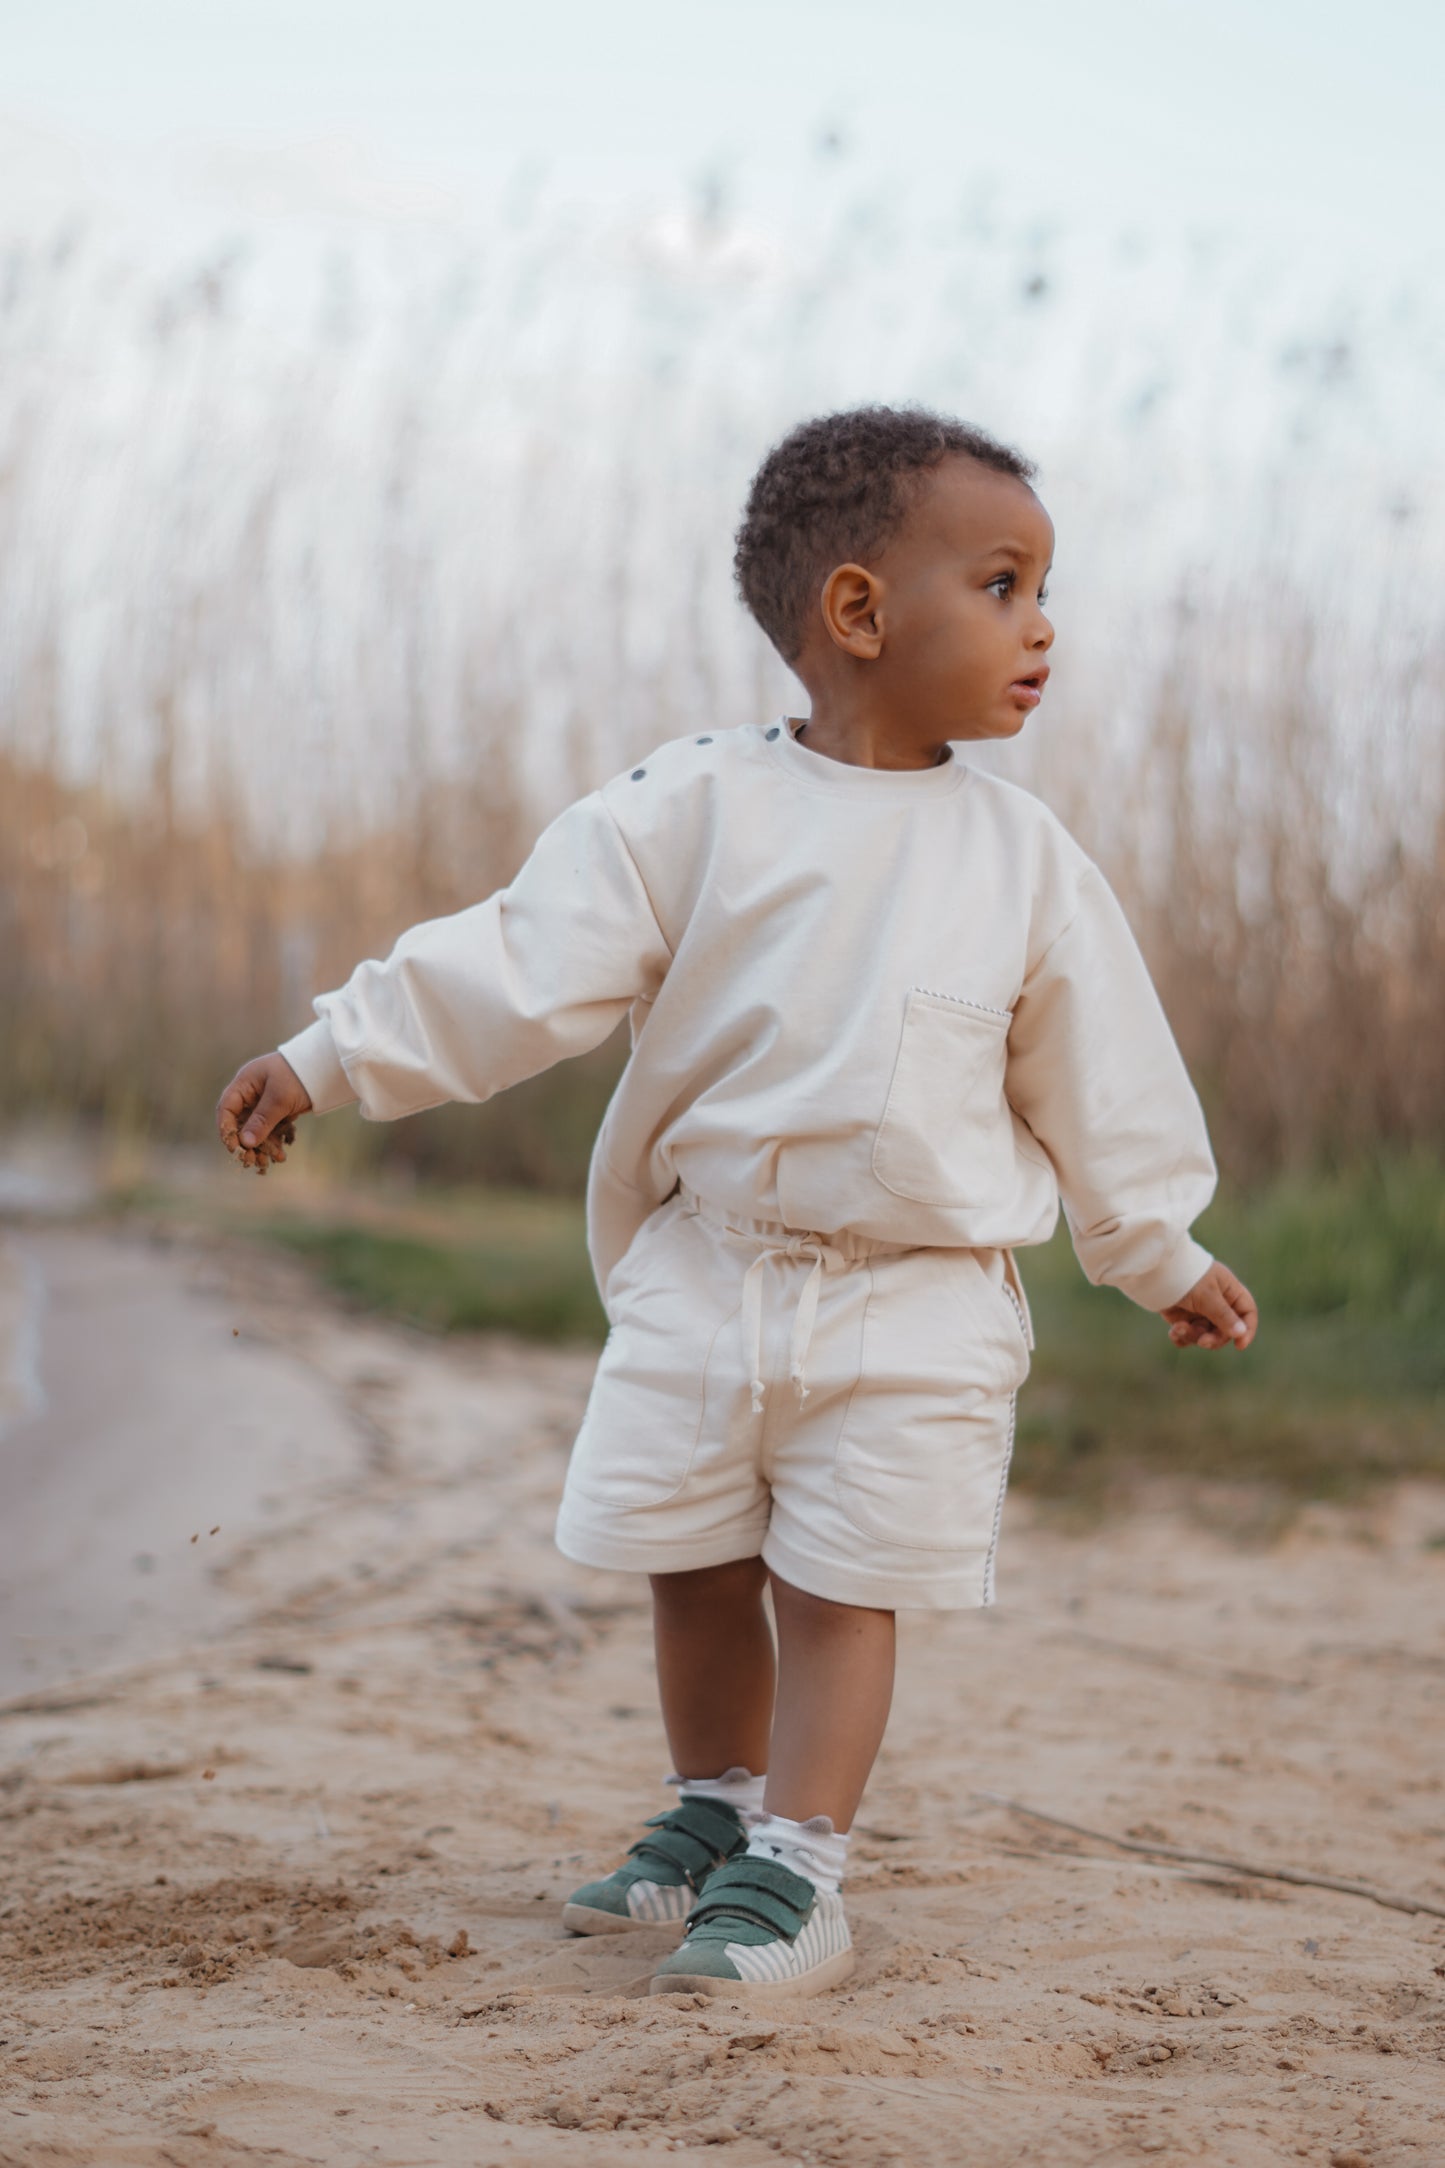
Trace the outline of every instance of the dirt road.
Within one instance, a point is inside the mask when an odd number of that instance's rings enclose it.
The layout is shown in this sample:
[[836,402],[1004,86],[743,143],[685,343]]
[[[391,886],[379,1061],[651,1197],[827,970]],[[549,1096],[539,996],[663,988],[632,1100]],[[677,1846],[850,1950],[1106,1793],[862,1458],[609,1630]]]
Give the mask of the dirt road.
[[[647,2163],[701,2145],[726,2162],[1091,2165],[1135,2162],[1426,2164],[1445,2160],[1445,1918],[1076,1839],[982,1797],[995,1792],[1114,1835],[1358,1879],[1445,1907],[1445,1496],[1417,1490],[1353,1521],[1310,1519],[1274,1550],[1242,1551],[1163,1511],[1073,1538],[1009,1511],[995,1612],[906,1623],[897,1713],[862,1815],[849,1891],[861,1968],[845,1992],[787,2013],[641,1996],[654,1942],[565,1939],[557,1906],[658,1807],[666,1756],[652,1700],[645,1609],[635,1584],[570,1569],[550,1548],[550,1520],[590,1361],[500,1345],[445,1346],[343,1317],[245,1252],[149,1253],[117,1236],[45,1233],[50,1284],[101,1305],[106,1269],[206,1343],[213,1385],[178,1418],[201,1487],[169,1502],[137,1443],[135,1487],[119,1503],[127,1560],[144,1547],[155,1611],[140,1661],[97,1578],[85,1613],[113,1668],[77,1682],[57,1656],[0,1713],[3,1997],[0,2164],[194,2168]],[[79,1387],[69,1416],[49,1397],[50,1455],[98,1451],[106,1410]],[[11,1603],[36,1614],[107,1547],[92,1532]],[[127,1372],[129,1405],[170,1406],[165,1331]],[[267,1465],[249,1491],[216,1441],[231,1424]],[[205,1469],[234,1484],[227,1515],[208,1511]]]

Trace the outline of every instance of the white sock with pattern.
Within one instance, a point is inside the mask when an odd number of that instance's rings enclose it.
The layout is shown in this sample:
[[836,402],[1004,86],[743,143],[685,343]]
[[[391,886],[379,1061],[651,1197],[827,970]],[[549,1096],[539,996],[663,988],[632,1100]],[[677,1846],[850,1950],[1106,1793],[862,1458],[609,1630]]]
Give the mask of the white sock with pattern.
[[677,1788],[682,1798],[697,1797],[715,1800],[734,1807],[749,1830],[762,1814],[766,1776],[755,1776],[738,1764],[715,1778],[688,1778],[674,1774],[667,1777],[666,1783]]
[[838,1895],[846,1867],[849,1835],[836,1832],[828,1816],[815,1816],[800,1822],[765,1811],[751,1827],[747,1856],[773,1859],[812,1882],[821,1894]]

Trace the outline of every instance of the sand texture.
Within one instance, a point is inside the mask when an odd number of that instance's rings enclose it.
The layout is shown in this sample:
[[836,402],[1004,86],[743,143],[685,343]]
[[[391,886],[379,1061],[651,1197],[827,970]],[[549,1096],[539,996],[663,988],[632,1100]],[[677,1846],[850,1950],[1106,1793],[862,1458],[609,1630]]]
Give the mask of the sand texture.
[[251,1421],[246,1408],[321,1410],[315,1455],[270,1433],[265,1497],[204,1518],[204,1484],[179,1508],[138,1447],[121,1513],[127,1546],[149,1510],[150,1638],[75,1678],[45,1660],[1,1709],[0,2161],[7,2168],[293,2168],[293,2164],[645,2164],[690,2147],[723,2161],[1102,2168],[1135,2160],[1382,2168],[1445,2161],[1445,1917],[1110,1848],[1025,1819],[980,1795],[995,1792],[1113,1834],[1362,1880],[1445,1908],[1445,1549],[1445,1497],[1417,1489],[1353,1519],[1311,1516],[1272,1549],[1243,1549],[1161,1508],[1072,1536],[1009,1510],[995,1612],[905,1623],[897,1712],[859,1824],[849,1888],[860,1970],[842,1993],[785,2011],[644,1995],[654,1936],[572,1940],[557,1924],[569,1888],[612,1862],[664,1795],[641,1587],[570,1568],[550,1547],[551,1518],[591,1362],[502,1344],[442,1345],[341,1315],[259,1255],[154,1256],[115,1237],[48,1230],[17,1246],[82,1308],[107,1257],[134,1301],[166,1284],[175,1315],[151,1368],[209,1364],[209,1416],[181,1392],[184,1422]]

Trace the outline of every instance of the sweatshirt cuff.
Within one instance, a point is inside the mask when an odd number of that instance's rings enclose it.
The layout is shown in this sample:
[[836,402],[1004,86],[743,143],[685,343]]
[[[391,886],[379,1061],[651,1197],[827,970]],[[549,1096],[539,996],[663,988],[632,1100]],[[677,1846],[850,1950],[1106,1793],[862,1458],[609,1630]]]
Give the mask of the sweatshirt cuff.
[[330,1027],[324,1018],[319,1019],[276,1049],[293,1069],[310,1097],[313,1113],[324,1113],[355,1102],[358,1097],[343,1068]]
[[1213,1256],[1187,1233],[1165,1262],[1146,1275],[1131,1278],[1121,1290],[1142,1307],[1158,1312],[1177,1304],[1209,1269],[1214,1261]]

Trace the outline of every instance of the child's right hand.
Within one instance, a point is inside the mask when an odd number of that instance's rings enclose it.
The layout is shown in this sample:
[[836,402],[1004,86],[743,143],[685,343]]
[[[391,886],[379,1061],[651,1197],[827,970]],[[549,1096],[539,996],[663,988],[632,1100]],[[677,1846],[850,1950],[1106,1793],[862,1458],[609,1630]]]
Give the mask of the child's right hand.
[[1209,1351],[1232,1345],[1238,1352],[1250,1347],[1258,1330],[1258,1307],[1254,1297],[1228,1266],[1216,1259],[1198,1282],[1185,1295],[1181,1301],[1160,1313],[1170,1327],[1170,1337],[1177,1348],[1198,1347]]
[[312,1101],[295,1072],[281,1054],[275,1051],[244,1064],[222,1094],[216,1109],[218,1131],[227,1151],[239,1157],[242,1164],[264,1174],[268,1164],[285,1160],[285,1145],[294,1142],[294,1120],[311,1109]]

